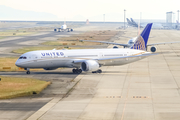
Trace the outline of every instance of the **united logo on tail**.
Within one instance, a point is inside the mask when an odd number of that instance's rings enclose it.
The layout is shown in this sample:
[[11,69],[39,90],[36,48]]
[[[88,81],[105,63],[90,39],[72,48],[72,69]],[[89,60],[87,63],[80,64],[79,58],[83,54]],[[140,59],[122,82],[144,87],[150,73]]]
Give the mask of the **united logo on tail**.
[[146,48],[146,47],[148,40],[151,29],[153,23],[149,23],[149,25],[148,23],[142,32],[137,38],[133,46],[131,46],[131,50],[132,49],[144,50],[145,52]]

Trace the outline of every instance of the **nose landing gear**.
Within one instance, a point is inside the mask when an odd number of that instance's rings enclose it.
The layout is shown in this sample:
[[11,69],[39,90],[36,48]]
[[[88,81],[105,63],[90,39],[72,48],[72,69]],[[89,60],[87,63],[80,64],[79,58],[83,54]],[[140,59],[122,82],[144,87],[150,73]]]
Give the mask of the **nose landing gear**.
[[26,72],[26,74],[30,74],[30,69],[28,68],[24,68],[24,70],[28,70]]
[[30,71],[27,71],[26,74],[30,74]]

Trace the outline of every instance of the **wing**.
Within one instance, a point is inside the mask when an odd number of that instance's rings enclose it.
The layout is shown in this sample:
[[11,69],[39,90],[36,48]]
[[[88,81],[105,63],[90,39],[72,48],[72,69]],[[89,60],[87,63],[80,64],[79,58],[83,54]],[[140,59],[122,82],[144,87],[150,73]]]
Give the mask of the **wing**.
[[126,47],[130,47],[129,44],[124,44],[111,42],[99,41],[87,40],[78,40],[80,41],[93,42],[102,43],[109,44],[118,45]]
[[148,44],[146,45],[148,46],[161,45],[169,44],[180,43],[180,41],[176,42],[170,42],[160,43]]

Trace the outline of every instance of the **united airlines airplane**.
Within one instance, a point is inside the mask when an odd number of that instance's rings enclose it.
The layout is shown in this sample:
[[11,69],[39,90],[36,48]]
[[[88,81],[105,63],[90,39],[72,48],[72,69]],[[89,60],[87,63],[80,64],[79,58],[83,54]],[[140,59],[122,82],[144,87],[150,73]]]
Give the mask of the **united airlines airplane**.
[[37,68],[44,68],[44,70],[52,70],[56,69],[60,67],[66,67],[73,68],[73,73],[80,73],[83,71],[87,72],[89,71],[95,73],[100,73],[103,71],[99,68],[102,66],[113,66],[122,65],[137,61],[151,55],[155,55],[150,52],[146,52],[146,49],[148,40],[152,25],[152,23],[149,23],[142,32],[136,39],[134,43],[130,48],[122,49],[93,49],[65,50],[50,50],[34,51],[28,52],[20,56],[18,60],[15,62],[16,66],[23,68],[28,71],[25,73],[30,74],[30,69]]

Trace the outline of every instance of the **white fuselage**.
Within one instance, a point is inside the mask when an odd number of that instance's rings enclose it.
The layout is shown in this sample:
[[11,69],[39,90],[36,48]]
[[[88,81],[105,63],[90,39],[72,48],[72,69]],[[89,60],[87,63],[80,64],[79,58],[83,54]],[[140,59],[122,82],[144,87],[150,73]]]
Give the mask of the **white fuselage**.
[[[126,58],[122,59],[112,59],[114,58],[126,56],[130,56],[139,55],[147,52],[141,50],[129,49],[80,49],[78,50],[48,50],[36,51],[28,52],[20,56],[20,57],[16,62],[15,64],[19,67],[26,68],[54,68],[65,67],[76,68],[80,68],[80,64],[76,64],[75,62],[79,60],[79,61],[92,60],[97,60],[100,65],[104,66],[121,65],[129,63],[142,59],[144,57],[139,58],[139,57]],[[103,58],[109,58],[111,59],[107,59],[103,60]]]
[[133,37],[135,38],[130,39],[127,44],[130,46],[129,48],[134,45],[135,41],[136,41],[137,37]]
[[65,24],[61,26],[61,30],[66,30],[67,29],[67,25]]

